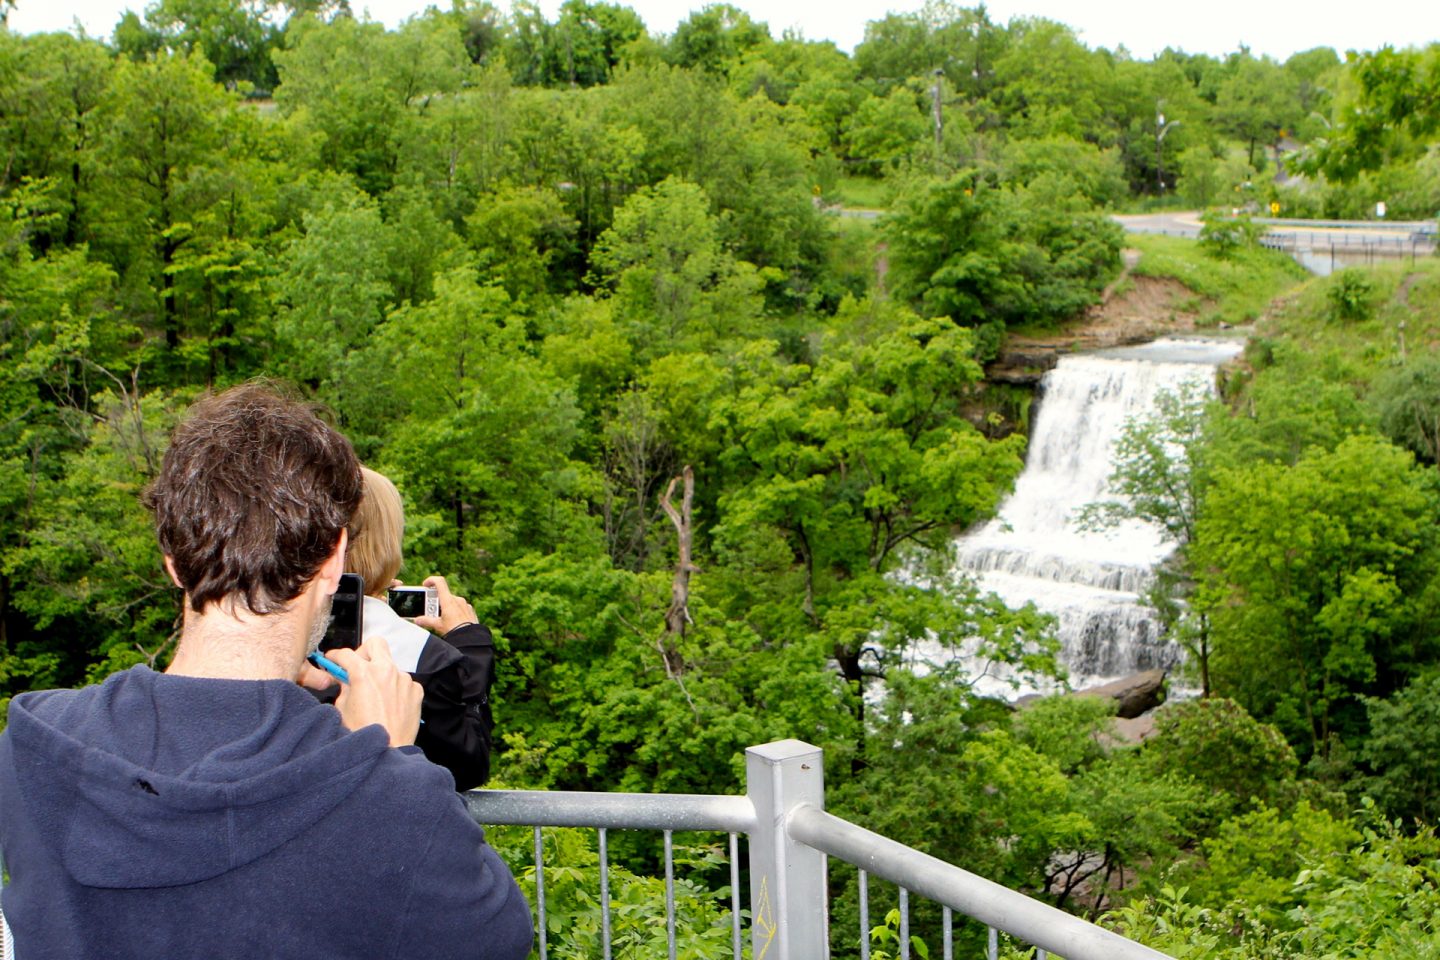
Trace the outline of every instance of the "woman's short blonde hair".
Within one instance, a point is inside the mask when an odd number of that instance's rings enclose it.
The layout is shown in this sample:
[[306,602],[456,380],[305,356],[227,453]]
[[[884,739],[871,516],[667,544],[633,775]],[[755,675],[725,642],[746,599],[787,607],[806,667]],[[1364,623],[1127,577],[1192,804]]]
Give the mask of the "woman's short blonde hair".
[[404,509],[398,490],[388,478],[366,467],[362,467],[363,495],[351,525],[351,537],[346,556],[346,571],[358,574],[364,579],[366,594],[382,598],[401,568],[404,525]]

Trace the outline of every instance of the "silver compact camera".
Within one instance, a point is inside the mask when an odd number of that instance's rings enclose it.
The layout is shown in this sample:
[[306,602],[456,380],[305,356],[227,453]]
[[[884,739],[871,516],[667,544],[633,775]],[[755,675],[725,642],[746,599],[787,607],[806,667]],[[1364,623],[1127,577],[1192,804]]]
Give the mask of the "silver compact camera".
[[387,593],[387,602],[399,617],[412,620],[419,616],[438,617],[440,612],[438,594],[435,588],[420,586],[391,587]]

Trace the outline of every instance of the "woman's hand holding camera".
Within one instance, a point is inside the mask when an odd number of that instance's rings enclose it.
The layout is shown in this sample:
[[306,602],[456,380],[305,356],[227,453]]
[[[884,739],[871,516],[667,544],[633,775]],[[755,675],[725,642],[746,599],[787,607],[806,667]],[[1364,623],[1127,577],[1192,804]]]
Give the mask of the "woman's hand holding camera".
[[349,674],[349,683],[343,684],[335,705],[341,714],[342,722],[348,729],[357,730],[372,724],[380,724],[390,733],[390,746],[397,747],[413,744],[419,728],[423,688],[396,666],[386,641],[378,636],[365,639],[357,649],[333,649],[325,654]]
[[478,622],[473,606],[463,597],[452,594],[444,577],[436,575],[427,578],[423,583],[426,587],[435,589],[438,596],[440,612],[438,617],[421,616],[415,618],[414,623],[443,637],[458,627]]

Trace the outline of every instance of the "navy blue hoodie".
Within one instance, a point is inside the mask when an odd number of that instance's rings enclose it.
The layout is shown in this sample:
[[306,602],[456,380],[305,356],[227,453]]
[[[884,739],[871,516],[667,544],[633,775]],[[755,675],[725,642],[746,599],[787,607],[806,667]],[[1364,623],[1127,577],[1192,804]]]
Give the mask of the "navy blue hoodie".
[[163,675],[139,666],[89,688],[25,694],[14,699],[0,744],[0,844],[9,875],[2,901],[20,958],[219,958],[223,957],[392,958],[517,960],[528,952],[532,936],[531,914],[512,877],[454,792],[451,776],[412,748],[392,749],[381,726],[347,731],[334,710],[291,682],[200,679]]

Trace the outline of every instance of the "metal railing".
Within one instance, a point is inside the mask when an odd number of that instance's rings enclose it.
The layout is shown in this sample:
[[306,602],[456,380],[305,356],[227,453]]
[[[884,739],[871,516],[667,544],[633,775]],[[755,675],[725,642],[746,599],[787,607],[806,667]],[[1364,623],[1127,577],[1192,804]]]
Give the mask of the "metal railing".
[[677,957],[672,835],[677,831],[703,831],[729,834],[732,957],[742,960],[739,834],[748,838],[751,957],[755,960],[816,960],[829,956],[828,856],[858,868],[859,949],[862,960],[870,956],[869,879],[874,876],[898,886],[900,933],[895,946],[902,958],[910,957],[909,894],[921,894],[942,906],[942,957],[953,958],[953,913],[959,913],[988,926],[988,960],[997,958],[1000,930],[1036,947],[1038,960],[1049,954],[1069,960],[1163,960],[1164,954],[823,811],[823,760],[820,749],[793,739],[747,749],[745,796],[583,793],[532,791],[476,791],[464,795],[471,813],[483,825],[517,825],[534,827],[537,948],[541,960],[548,958],[544,869],[541,844],[542,827],[586,827],[598,829],[603,956],[610,959],[611,899],[608,884],[608,833],[616,828],[663,831],[666,885],[665,921],[669,958]]

